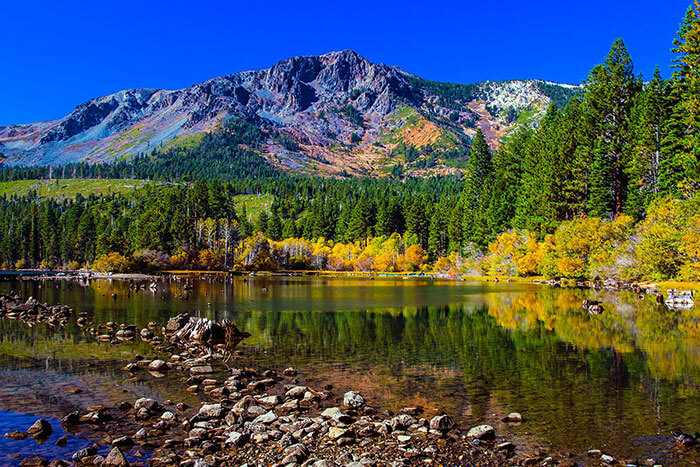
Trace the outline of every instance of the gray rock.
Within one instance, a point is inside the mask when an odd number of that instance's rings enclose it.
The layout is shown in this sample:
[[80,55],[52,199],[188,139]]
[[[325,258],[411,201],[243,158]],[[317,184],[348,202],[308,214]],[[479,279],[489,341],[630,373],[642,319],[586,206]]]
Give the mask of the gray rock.
[[517,412],[511,412],[505,419],[505,421],[513,423],[519,423],[523,421],[523,418],[521,414]]
[[349,407],[358,408],[362,407],[365,403],[365,399],[358,392],[354,391],[350,391],[345,393],[343,400],[343,404]]
[[354,436],[352,430],[346,428],[340,427],[331,427],[328,432],[328,437],[332,440],[336,440],[341,438],[352,437]]
[[223,415],[223,408],[221,404],[207,404],[202,406],[198,412],[197,417],[201,419],[220,419]]
[[285,393],[285,397],[290,398],[298,398],[303,397],[304,393],[306,392],[307,388],[303,386],[295,386],[291,388]]
[[116,447],[111,449],[108,455],[104,461],[101,465],[103,466],[116,467],[128,467],[129,463],[121,451]]
[[450,430],[454,427],[454,422],[449,416],[445,415],[442,415],[434,417],[430,420],[430,429],[442,432],[446,432]]
[[243,446],[248,440],[248,436],[244,434],[237,432],[232,432],[229,436],[224,443],[233,445],[237,447]]
[[168,370],[168,366],[166,362],[162,360],[157,359],[153,361],[148,365],[148,369],[152,371],[163,371]]
[[213,368],[209,365],[205,365],[201,366],[194,366],[189,369],[191,375],[201,375],[213,373]]
[[265,414],[258,416],[253,422],[253,423],[257,423],[264,424],[268,425],[274,422],[278,419],[277,415],[272,411],[270,411]]
[[134,407],[137,411],[141,409],[146,409],[148,412],[153,413],[160,411],[161,408],[159,403],[153,399],[147,398],[140,398],[135,402]]
[[402,414],[392,418],[389,423],[393,431],[400,430],[404,430],[418,421],[412,416],[406,414]]
[[470,428],[467,434],[468,437],[481,440],[490,440],[495,439],[495,432],[493,427],[489,425],[481,425]]
[[326,418],[332,418],[336,415],[342,413],[340,408],[338,407],[332,407],[326,409],[321,413],[321,417]]

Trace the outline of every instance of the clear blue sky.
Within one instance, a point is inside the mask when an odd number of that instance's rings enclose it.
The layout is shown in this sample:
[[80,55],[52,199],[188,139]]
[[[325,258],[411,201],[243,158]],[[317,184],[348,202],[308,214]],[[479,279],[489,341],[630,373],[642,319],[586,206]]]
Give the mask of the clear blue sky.
[[390,64],[429,79],[467,83],[476,81],[534,78],[579,84],[595,64],[601,62],[615,38],[624,38],[638,71],[648,78],[657,64],[667,78],[671,58],[670,47],[690,0],[592,0],[580,2],[544,1],[360,1],[218,1],[200,0],[159,2],[147,0],[35,1],[10,0],[2,5],[3,20],[0,29],[0,125],[61,118],[80,102],[123,89],[141,87],[175,89],[237,71],[265,68],[289,56],[323,53],[350,47],[371,60]]

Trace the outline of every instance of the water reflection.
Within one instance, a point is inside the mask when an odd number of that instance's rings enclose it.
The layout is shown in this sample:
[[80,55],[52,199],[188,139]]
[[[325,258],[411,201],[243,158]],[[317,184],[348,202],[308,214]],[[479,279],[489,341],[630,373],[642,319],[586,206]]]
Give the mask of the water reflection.
[[[183,300],[181,283],[160,283],[157,291],[130,292],[127,282],[96,282],[81,285],[57,281],[0,283],[0,291],[15,289],[50,303],[63,303],[92,315],[96,322],[116,321],[144,325],[184,311],[210,317],[230,317],[253,336],[243,343],[245,360],[275,367],[295,365],[307,379],[341,389],[358,386],[382,405],[394,409],[409,405],[423,405],[430,411],[446,410],[471,422],[490,422],[503,431],[549,443],[552,449],[579,452],[594,448],[641,458],[658,457],[668,462],[700,460],[696,451],[681,455],[673,449],[667,430],[678,427],[693,433],[700,424],[700,312],[696,309],[671,311],[650,297],[640,299],[634,294],[543,288],[527,285],[392,280],[288,278],[239,278],[230,283],[197,281],[189,300]],[[86,341],[79,329],[70,327],[59,333],[40,327],[30,329],[14,322],[0,321],[0,353],[38,357],[119,359],[138,350]],[[508,427],[498,422],[502,415],[516,409],[527,419],[520,427]],[[602,299],[605,312],[593,317],[580,307],[585,298]]]

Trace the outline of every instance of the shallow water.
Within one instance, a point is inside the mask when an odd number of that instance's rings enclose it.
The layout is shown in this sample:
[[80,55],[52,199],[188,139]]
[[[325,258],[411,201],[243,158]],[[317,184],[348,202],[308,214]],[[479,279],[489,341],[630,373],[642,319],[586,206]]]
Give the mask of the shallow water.
[[[318,385],[332,384],[338,394],[349,388],[358,389],[381,407],[393,410],[420,404],[429,413],[445,410],[466,424],[489,423],[504,437],[579,457],[592,447],[621,458],[644,460],[651,457],[668,464],[686,465],[700,460],[698,450],[678,451],[667,431],[676,427],[691,432],[700,429],[700,310],[671,311],[648,297],[641,299],[631,293],[552,288],[520,284],[484,284],[420,279],[366,278],[330,279],[309,277],[271,278],[235,278],[232,282],[197,280],[188,301],[182,300],[182,283],[161,281],[157,291],[130,292],[126,281],[69,282],[60,280],[0,282],[0,292],[16,290],[24,297],[32,296],[50,304],[61,303],[89,313],[98,324],[110,321],[143,325],[183,312],[218,318],[229,317],[253,335],[243,343],[241,364],[280,368],[295,365],[304,379]],[[178,393],[165,381],[155,379],[129,384],[117,366],[135,353],[148,353],[148,346],[115,347],[84,339],[78,327],[69,327],[57,334],[43,327],[28,328],[7,320],[0,322],[0,410],[37,413],[3,394],[27,370],[50,382],[44,402],[28,398],[49,417],[52,406],[64,415],[67,411],[48,396],[53,392],[69,399],[58,387],[78,381],[92,390],[75,397],[74,405],[88,405],[87,398],[113,401],[149,393],[183,401],[190,395]],[[603,299],[605,312],[595,317],[580,309],[583,298]],[[526,420],[518,426],[503,423],[499,420],[510,411],[520,411]],[[96,359],[114,364],[87,365]]]

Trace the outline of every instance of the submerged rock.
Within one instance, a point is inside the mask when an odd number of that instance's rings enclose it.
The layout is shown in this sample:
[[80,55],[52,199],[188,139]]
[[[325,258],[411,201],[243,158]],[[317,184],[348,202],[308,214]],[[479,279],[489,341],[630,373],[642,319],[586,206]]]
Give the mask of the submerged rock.
[[17,431],[13,431],[5,434],[4,437],[8,439],[17,440],[23,440],[27,439],[28,435],[27,432]]

